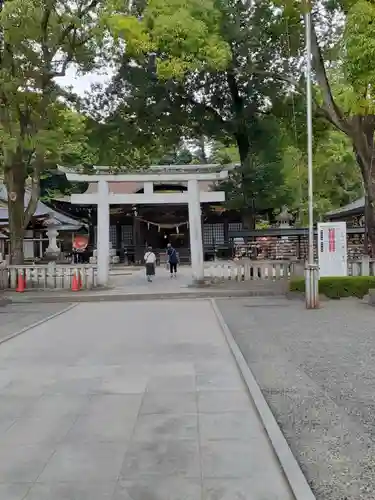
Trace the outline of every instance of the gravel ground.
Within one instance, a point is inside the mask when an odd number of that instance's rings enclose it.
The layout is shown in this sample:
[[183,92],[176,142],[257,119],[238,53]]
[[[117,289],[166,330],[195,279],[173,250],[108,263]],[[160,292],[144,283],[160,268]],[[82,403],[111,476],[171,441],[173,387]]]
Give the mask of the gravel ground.
[[36,304],[11,304],[0,307],[0,340],[20,330],[49,316],[66,309],[69,305],[65,303],[61,304]]
[[218,305],[263,392],[295,456],[299,462],[318,500],[375,500],[375,310],[355,300],[329,301],[324,303],[321,310],[306,311],[303,302],[269,298],[265,299],[239,299],[217,300]]

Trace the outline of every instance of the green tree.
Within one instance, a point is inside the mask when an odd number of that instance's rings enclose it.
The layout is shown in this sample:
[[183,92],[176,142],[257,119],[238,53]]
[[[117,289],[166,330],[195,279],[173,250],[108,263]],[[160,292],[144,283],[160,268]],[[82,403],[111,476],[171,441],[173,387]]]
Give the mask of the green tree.
[[222,145],[218,148],[215,147],[212,153],[212,161],[222,163],[237,163],[238,167],[230,172],[228,180],[220,185],[220,189],[224,189],[227,194],[226,198],[228,208],[242,211],[245,225],[251,228],[255,228],[255,214],[265,213],[272,219],[273,214],[284,205],[292,203],[295,194],[285,187],[285,173],[283,167],[284,162],[282,136],[277,120],[272,117],[258,119],[258,123],[253,123],[252,132],[257,131],[251,152],[243,162],[240,161],[238,146],[234,145]]
[[157,73],[162,79],[177,78],[183,79],[187,72],[203,70],[209,68],[216,70],[225,69],[230,58],[230,50],[228,45],[221,35],[220,26],[223,14],[216,6],[214,1],[210,0],[203,2],[196,0],[149,0],[142,10],[140,16],[120,13],[109,16],[109,24],[116,38],[124,38],[126,42],[126,52],[128,56],[144,62],[145,55],[152,53],[157,56]]
[[[12,263],[23,262],[23,242],[24,230],[35,210],[40,190],[40,177],[44,169],[57,162],[65,151],[69,137],[66,133],[72,119],[76,125],[78,118],[67,111],[72,94],[58,85],[55,78],[64,76],[68,67],[73,64],[82,71],[92,70],[98,52],[101,28],[99,22],[104,2],[99,0],[9,0],[2,3],[0,18],[1,43],[0,48],[0,133],[3,174],[8,191],[9,220]],[[30,182],[31,196],[29,206],[24,210],[25,185]]]
[[[266,179],[268,166],[275,176],[277,169],[282,167],[278,158],[259,158],[266,153],[272,156],[269,145],[269,134],[274,134],[270,121],[261,119],[271,114],[272,102],[284,95],[285,84],[282,80],[273,81],[267,75],[282,62],[278,56],[279,47],[276,43],[285,30],[285,23],[270,2],[263,0],[255,3],[238,0],[225,0],[212,4],[208,2],[197,4],[196,0],[153,0],[142,12],[142,21],[118,15],[113,22],[114,32],[126,40],[126,49],[123,55],[120,69],[109,91],[120,102],[114,114],[126,121],[131,117],[138,129],[151,135],[152,130],[174,145],[180,137],[190,138],[207,137],[211,140],[236,145],[241,166],[241,182],[236,184],[242,191],[244,221],[253,221],[253,197],[264,191],[259,188],[260,178]],[[156,55],[156,72],[150,71],[149,62],[150,51]],[[173,11],[178,14],[171,22],[169,17]],[[261,167],[265,171],[258,177]]]
[[74,110],[66,109],[63,114],[63,118],[60,125],[61,136],[55,141],[56,153],[45,162],[44,168],[40,175],[40,197],[43,201],[48,202],[59,196],[82,192],[86,191],[88,185],[85,183],[72,183],[68,181],[65,175],[56,170],[57,162],[64,166],[72,167],[81,166],[85,170],[90,170],[90,167],[97,163],[97,149],[90,144],[91,121]]
[[[375,5],[369,0],[325,0],[309,4],[312,11],[312,59],[314,74],[314,99],[315,115],[321,118],[347,136],[360,169],[368,202],[369,238],[375,254],[375,170],[373,169],[375,120],[374,100],[372,95],[374,86],[374,69],[375,47],[373,43],[375,20]],[[288,80],[290,85],[290,91],[304,93],[304,84],[300,71],[296,71],[295,62],[305,54],[305,42],[301,36],[299,52],[300,57],[294,60],[288,50],[282,51],[287,76],[277,71],[271,76],[275,81],[279,79]],[[301,3],[293,0],[280,3],[280,10],[290,33],[301,33]],[[280,39],[279,48],[283,44]]]
[[[363,185],[360,171],[351,147],[350,140],[337,130],[331,130],[325,138],[321,139],[315,149],[314,160],[314,215],[317,220],[321,220],[324,214],[333,209],[349,203],[363,195]],[[284,188],[289,194],[292,200],[289,207],[296,215],[298,222],[302,225],[306,225],[308,220],[308,213],[307,192],[308,188],[307,177],[307,155],[295,146],[289,144],[284,151]]]

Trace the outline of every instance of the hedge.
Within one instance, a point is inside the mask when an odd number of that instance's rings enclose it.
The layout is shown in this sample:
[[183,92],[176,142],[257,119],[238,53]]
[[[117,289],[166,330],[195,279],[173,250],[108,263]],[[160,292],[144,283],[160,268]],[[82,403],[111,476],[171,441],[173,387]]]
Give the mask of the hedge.
[[[319,293],[330,298],[353,297],[363,298],[368,293],[369,289],[375,288],[375,276],[347,276],[345,277],[323,277],[319,279]],[[297,278],[290,281],[290,291],[305,293],[305,278]]]

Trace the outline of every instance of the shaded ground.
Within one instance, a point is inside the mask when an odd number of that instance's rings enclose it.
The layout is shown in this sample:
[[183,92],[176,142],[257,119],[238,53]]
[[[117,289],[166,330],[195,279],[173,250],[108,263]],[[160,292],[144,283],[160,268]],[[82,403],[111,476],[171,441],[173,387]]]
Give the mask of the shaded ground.
[[0,308],[0,340],[13,334],[24,328],[67,308],[69,304],[10,304]]
[[315,311],[306,311],[303,302],[271,299],[248,299],[216,300],[223,315],[257,380],[292,450],[319,500],[373,500],[375,496],[375,335],[375,310],[357,301],[348,300],[325,302],[322,309]]

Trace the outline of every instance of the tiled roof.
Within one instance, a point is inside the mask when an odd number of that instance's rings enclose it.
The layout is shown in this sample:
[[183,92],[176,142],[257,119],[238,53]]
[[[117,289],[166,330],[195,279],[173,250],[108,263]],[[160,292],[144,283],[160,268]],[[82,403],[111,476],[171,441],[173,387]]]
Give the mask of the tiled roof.
[[325,214],[327,218],[328,217],[338,215],[342,215],[356,211],[359,211],[365,208],[365,198],[363,197],[351,203],[337,209],[335,209]]
[[[60,226],[65,229],[78,229],[83,226],[83,223],[61,213],[54,210],[46,205],[42,202],[38,201],[36,209],[33,215],[35,217],[51,217],[55,220],[56,224]],[[0,201],[5,202],[7,201],[7,190],[4,184],[0,184]],[[4,221],[8,221],[8,208],[4,206],[0,208],[0,220]],[[27,189],[25,193],[24,207],[26,208],[29,202],[31,194]]]

